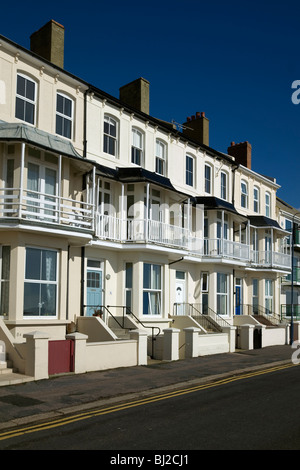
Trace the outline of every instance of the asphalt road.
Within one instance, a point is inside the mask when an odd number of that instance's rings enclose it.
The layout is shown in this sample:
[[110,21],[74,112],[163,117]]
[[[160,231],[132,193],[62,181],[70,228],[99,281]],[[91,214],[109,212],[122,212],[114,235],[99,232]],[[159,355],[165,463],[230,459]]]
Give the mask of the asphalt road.
[[[158,456],[165,451],[172,451],[179,455],[178,459],[189,455],[189,451],[208,450],[273,450],[300,449],[300,408],[299,401],[300,391],[299,368],[287,365],[271,372],[252,372],[243,375],[159,395],[154,394],[147,398],[117,405],[71,416],[63,420],[16,430],[9,434],[3,431],[0,435],[0,450],[106,450],[106,454],[101,454],[109,464],[111,459],[120,458],[130,450],[132,455],[144,456],[144,461],[134,462],[137,467],[144,466],[152,460],[154,451]],[[182,460],[180,466],[188,466],[189,462]],[[153,451],[151,455],[146,451]]]

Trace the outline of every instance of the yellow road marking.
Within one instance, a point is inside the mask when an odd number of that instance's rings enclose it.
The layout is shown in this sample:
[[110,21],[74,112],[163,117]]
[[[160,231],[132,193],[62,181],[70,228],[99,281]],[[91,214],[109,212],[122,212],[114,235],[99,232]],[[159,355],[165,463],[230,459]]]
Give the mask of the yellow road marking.
[[124,410],[134,407],[156,402],[159,401],[206,389],[223,385],[236,381],[277,371],[296,366],[298,364],[288,364],[247,373],[222,379],[208,383],[174,391],[143,398],[132,402],[128,402],[96,410],[90,410],[90,411],[54,420],[47,422],[29,426],[5,432],[0,434],[0,440],[3,440],[22,435],[66,425],[75,422],[93,417]]

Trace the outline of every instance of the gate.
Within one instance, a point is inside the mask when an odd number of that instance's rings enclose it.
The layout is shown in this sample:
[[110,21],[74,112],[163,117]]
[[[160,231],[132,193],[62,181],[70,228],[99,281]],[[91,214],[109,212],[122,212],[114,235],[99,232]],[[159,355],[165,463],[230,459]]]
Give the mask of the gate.
[[71,340],[54,340],[49,342],[48,350],[49,354],[48,367],[48,371],[49,375],[72,372],[74,371],[74,342]]
[[254,345],[253,343],[254,349],[258,349],[262,347],[262,332],[261,328],[255,328],[254,331]]

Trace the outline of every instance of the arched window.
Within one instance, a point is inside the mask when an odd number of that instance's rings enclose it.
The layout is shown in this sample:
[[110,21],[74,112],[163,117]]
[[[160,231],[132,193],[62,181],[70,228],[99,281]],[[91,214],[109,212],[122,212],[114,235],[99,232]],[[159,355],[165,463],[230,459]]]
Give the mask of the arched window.
[[220,176],[221,180],[220,195],[222,199],[227,200],[228,198],[228,178],[227,173],[223,172],[221,172]]
[[253,209],[255,213],[259,213],[260,211],[260,192],[258,187],[256,186],[254,186],[253,195]]
[[56,133],[71,140],[73,131],[73,101],[67,96],[62,93],[57,92],[56,109]]
[[271,196],[269,192],[266,192],[265,197],[265,214],[267,217],[271,217]]
[[156,173],[160,174],[161,175],[166,176],[166,166],[167,152],[167,148],[166,144],[162,141],[158,139],[156,141],[156,160],[155,169]]
[[204,186],[205,193],[212,194],[212,168],[209,164],[205,164],[204,177],[204,182],[205,188]]
[[137,165],[143,166],[144,162],[144,134],[139,130],[133,127],[132,132],[132,137],[131,158],[131,162]]
[[242,181],[241,184],[241,207],[246,208],[248,208],[248,186],[246,182],[244,181]]
[[104,133],[103,150],[106,154],[107,153],[116,157],[118,153],[118,123],[115,119],[108,115],[104,115]]
[[186,155],[186,185],[191,186],[193,187],[195,183],[195,162],[194,157],[190,155]]
[[36,106],[37,86],[36,82],[27,76],[19,73],[17,75],[16,102],[15,111],[15,117],[30,124],[34,125],[36,120]]

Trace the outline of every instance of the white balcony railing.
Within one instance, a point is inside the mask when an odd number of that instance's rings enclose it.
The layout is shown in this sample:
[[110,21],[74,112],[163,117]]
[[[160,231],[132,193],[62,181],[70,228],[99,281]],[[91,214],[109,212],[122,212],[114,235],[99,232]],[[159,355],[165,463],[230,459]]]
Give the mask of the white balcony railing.
[[0,217],[16,217],[20,219],[24,219],[53,224],[62,224],[84,229],[92,230],[94,226],[94,213],[92,205],[81,201],[54,195],[52,195],[30,190],[22,190],[19,188],[10,188],[8,189],[0,189]]
[[289,254],[272,251],[258,251],[250,250],[250,259],[251,263],[259,266],[268,267],[275,266],[273,267],[291,268],[291,258]]

